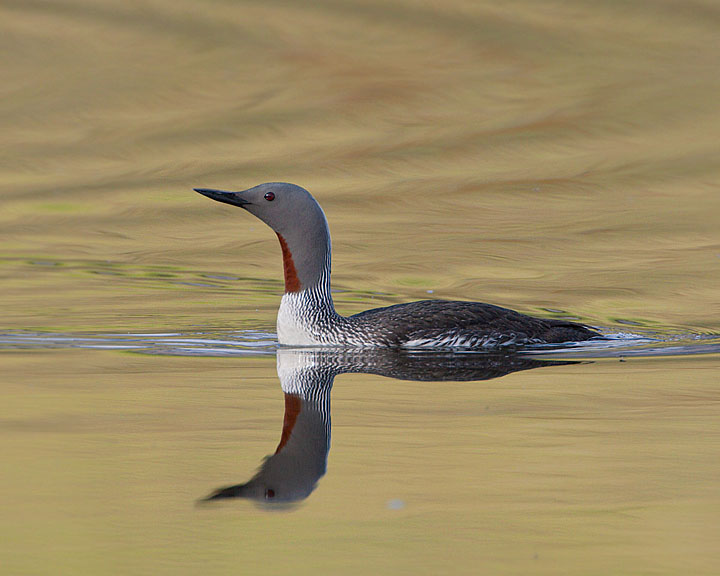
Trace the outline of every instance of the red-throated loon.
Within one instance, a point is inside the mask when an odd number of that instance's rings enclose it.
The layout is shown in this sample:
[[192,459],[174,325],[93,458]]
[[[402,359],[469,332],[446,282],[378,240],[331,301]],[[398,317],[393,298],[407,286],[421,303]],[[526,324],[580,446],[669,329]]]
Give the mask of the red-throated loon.
[[341,316],[335,310],[330,290],[331,242],[327,221],[321,207],[308,191],[294,184],[272,182],[237,192],[195,188],[197,192],[215,200],[243,208],[264,222],[276,232],[282,248],[285,288],[277,318],[278,341],[281,345],[300,346],[438,348],[489,348],[512,345],[555,343],[587,340],[601,335],[586,327],[566,320],[534,318],[505,308],[483,303],[459,301],[427,300],[373,309],[348,317]]

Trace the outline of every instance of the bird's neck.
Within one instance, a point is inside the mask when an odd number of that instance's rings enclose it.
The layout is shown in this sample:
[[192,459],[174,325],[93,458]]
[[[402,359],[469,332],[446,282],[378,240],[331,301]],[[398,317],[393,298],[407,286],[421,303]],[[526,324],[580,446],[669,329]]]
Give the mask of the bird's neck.
[[324,336],[336,327],[340,318],[335,310],[330,288],[331,254],[329,235],[326,235],[327,241],[310,245],[314,250],[303,250],[308,244],[289,241],[282,234],[278,233],[283,255],[283,265],[285,281],[285,290],[278,313],[277,323],[278,339],[280,344],[289,345],[311,345],[322,344]]
[[331,262],[331,244],[329,230],[323,214],[319,210],[317,220],[310,226],[299,226],[295,225],[284,230],[276,230],[282,250],[285,290],[278,313],[277,326],[279,343],[285,345],[314,345],[330,343],[343,319],[335,312],[330,286]]
[[285,289],[285,294],[289,295],[312,292],[315,303],[321,303],[334,309],[330,289],[331,259],[331,247],[329,233],[325,229],[323,233],[315,234],[313,238],[303,235],[297,238],[277,232],[282,252]]

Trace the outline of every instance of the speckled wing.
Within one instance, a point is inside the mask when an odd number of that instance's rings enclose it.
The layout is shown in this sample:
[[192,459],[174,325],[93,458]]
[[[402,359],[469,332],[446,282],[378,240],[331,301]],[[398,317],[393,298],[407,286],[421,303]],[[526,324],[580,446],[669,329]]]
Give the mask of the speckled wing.
[[483,303],[455,301],[427,300],[368,310],[351,317],[358,325],[374,332],[390,346],[415,347],[464,347],[471,348],[492,347],[533,343],[554,343],[587,340],[600,335],[579,324],[562,320],[535,318],[501,307]]

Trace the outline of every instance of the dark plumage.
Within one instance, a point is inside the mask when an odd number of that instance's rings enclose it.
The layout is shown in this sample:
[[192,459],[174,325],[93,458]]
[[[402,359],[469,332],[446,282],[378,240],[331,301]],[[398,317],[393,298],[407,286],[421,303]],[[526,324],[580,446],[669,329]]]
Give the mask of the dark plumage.
[[379,323],[390,328],[388,345],[401,346],[411,340],[441,338],[449,334],[458,339],[490,339],[507,342],[514,337],[517,343],[535,342],[552,343],[587,340],[600,335],[582,325],[565,320],[543,319],[528,316],[506,308],[484,303],[459,301],[425,300],[368,310],[352,316],[359,324],[375,325]]

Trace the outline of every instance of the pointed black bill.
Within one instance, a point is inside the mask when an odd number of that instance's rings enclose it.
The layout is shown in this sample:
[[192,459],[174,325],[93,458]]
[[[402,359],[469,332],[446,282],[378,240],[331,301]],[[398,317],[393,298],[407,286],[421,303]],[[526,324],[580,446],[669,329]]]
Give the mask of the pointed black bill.
[[207,501],[230,498],[237,498],[242,497],[243,492],[243,488],[245,488],[245,484],[239,484],[220,489],[217,490],[210,495],[204,498],[203,497],[203,501]]
[[242,192],[232,192],[212,189],[194,188],[195,191],[211,199],[236,206],[244,207],[246,205],[252,203],[241,197]]

